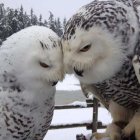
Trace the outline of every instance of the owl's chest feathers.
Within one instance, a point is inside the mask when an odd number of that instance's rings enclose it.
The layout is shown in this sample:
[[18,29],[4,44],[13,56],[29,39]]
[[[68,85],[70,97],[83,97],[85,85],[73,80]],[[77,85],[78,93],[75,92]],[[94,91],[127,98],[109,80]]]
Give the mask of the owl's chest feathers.
[[46,111],[54,105],[55,88],[54,87],[48,88],[50,87],[45,86],[26,88],[24,88],[23,84],[21,89],[20,86],[15,86],[18,84],[11,83],[13,84],[9,83],[4,86],[2,84],[0,89],[2,92],[0,97],[1,97],[2,104],[7,106],[8,105],[9,110],[11,110],[14,112],[19,112],[24,115],[27,116],[34,116],[33,114],[39,115],[40,117],[40,114],[46,113]]
[[54,92],[55,94],[54,89],[50,90],[47,88],[45,88],[41,87],[40,89],[36,89],[36,87],[34,90],[30,89],[26,89],[17,95],[22,101],[23,104],[27,104],[27,109],[29,109],[32,113],[35,109],[37,111],[38,109],[38,111],[47,109],[50,104],[50,106],[53,105],[54,101],[54,95],[55,97]]
[[[45,135],[49,125],[50,124],[53,113],[54,105],[54,91],[46,91],[45,93],[45,89],[36,91],[36,89],[34,93],[33,91],[24,89],[24,91],[20,92],[14,91],[10,93],[2,92],[2,94],[0,97],[0,115],[1,119],[5,119],[6,121],[2,120],[5,122],[6,122],[4,127],[8,128],[9,131],[11,130],[14,134],[12,135],[16,135],[21,138],[24,137],[28,138],[25,136],[28,135],[29,138],[27,139],[32,139],[30,138],[36,139],[36,137],[41,137],[42,139],[44,135]],[[19,128],[18,130],[14,128]],[[9,133],[11,134],[11,132],[6,132]],[[16,133],[20,132],[19,133],[19,134]],[[24,136],[23,134],[24,131]],[[30,132],[30,136],[29,134]]]
[[[32,101],[27,100],[21,96],[20,97],[18,96],[9,96],[8,95],[7,100],[3,105],[4,106],[0,106],[0,110],[2,109],[0,116],[2,116],[3,121],[6,122],[4,127],[8,128],[7,135],[10,133],[11,136],[11,131],[10,131],[11,129],[14,134],[13,134],[21,139],[25,138],[29,140],[30,139],[43,139],[43,138],[45,135],[51,122],[54,108],[54,98],[52,97],[50,97],[46,99],[43,101],[41,101],[41,99],[39,104],[37,100],[30,102]],[[34,99],[36,98],[31,98]],[[12,125],[9,124],[11,123]]]
[[131,60],[129,60],[125,62],[119,72],[113,77],[109,79],[104,81],[101,83],[96,84],[96,86],[104,98],[107,100],[113,99],[113,100],[118,102],[118,103],[127,107],[128,105],[129,107],[130,102],[133,103],[135,104],[133,105],[140,105],[140,84],[139,84],[132,65]]

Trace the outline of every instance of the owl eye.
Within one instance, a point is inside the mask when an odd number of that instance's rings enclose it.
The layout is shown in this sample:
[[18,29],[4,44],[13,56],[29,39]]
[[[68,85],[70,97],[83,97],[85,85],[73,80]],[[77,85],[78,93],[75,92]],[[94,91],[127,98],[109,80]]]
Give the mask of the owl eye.
[[48,65],[47,64],[43,62],[39,62],[40,66],[44,68],[48,68],[50,66]]
[[86,52],[91,48],[91,44],[89,44],[87,45],[80,50],[80,52]]

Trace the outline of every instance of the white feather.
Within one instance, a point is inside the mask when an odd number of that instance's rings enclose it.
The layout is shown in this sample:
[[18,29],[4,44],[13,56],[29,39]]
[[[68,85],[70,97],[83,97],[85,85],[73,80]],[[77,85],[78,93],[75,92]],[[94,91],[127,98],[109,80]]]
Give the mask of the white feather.
[[[0,139],[11,140],[15,140],[14,136],[18,137],[19,140],[23,139],[32,140],[37,139],[42,139],[47,131],[52,118],[54,102],[55,90],[55,86],[52,86],[53,82],[56,82],[63,79],[63,67],[62,52],[61,47],[59,42],[60,40],[59,38],[52,30],[45,27],[36,26],[32,26],[22,30],[8,38],[3,44],[0,49],[0,95],[0,125],[2,126],[0,129]],[[46,69],[40,65],[40,61],[50,66]],[[21,91],[15,90],[18,85]],[[25,127],[20,123],[22,122],[28,126]],[[5,120],[5,113],[8,119]],[[19,113],[23,118],[18,116]],[[26,137],[27,132],[30,134]],[[9,127],[5,122],[9,123]],[[13,133],[10,132],[9,129],[13,131]],[[19,127],[19,130],[15,129]],[[18,123],[18,119],[20,120]]]

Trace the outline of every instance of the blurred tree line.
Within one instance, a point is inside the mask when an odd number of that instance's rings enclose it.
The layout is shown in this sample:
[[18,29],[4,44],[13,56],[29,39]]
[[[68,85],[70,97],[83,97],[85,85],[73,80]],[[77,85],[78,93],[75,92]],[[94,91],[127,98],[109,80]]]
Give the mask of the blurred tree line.
[[60,36],[62,35],[64,27],[65,27],[66,22],[66,18],[64,18],[62,22],[60,19],[61,18],[55,18],[52,12],[49,12],[50,14],[48,19],[47,20],[43,20],[42,14],[38,17],[35,15],[33,9],[31,9],[30,14],[27,14],[24,10],[22,5],[20,8],[20,9],[5,8],[3,3],[0,3],[0,46],[4,40],[8,37],[14,33],[29,26],[36,25],[45,26],[51,29],[55,32]]

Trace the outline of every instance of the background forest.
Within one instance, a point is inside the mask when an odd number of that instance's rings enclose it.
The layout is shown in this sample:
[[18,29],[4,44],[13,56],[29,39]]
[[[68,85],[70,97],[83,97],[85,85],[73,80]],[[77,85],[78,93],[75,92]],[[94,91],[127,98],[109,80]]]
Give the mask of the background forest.
[[55,32],[60,36],[62,35],[64,27],[65,27],[66,22],[66,18],[65,18],[61,21],[59,17],[56,18],[50,10],[49,14],[49,18],[47,19],[43,19],[42,15],[40,13],[40,16],[38,17],[34,14],[34,10],[32,9],[30,10],[30,14],[27,14],[27,13],[24,9],[22,5],[21,6],[19,9],[14,9],[7,7],[5,7],[3,3],[0,3],[0,46],[4,40],[8,37],[14,33],[15,33],[20,30],[26,28],[26,27],[34,25],[45,26],[51,29]]

